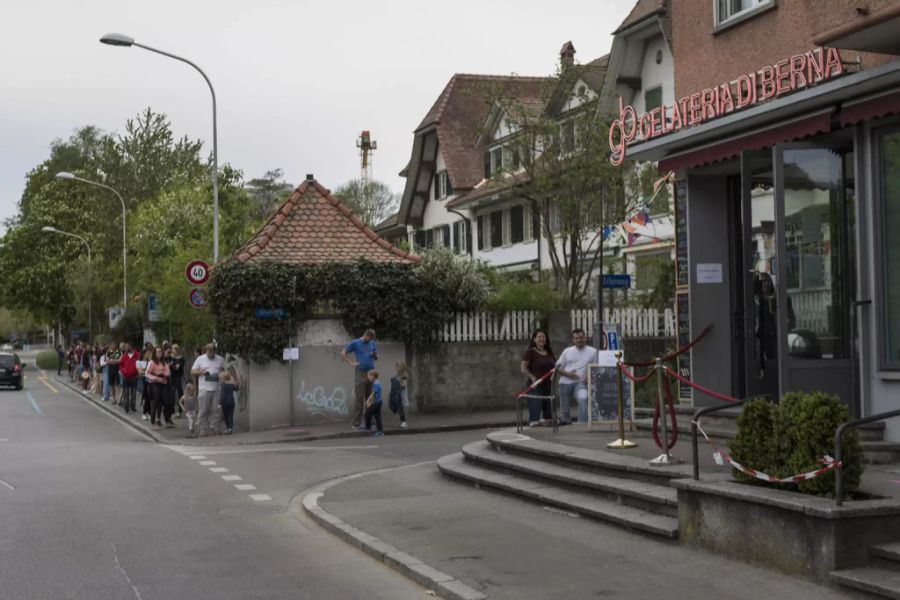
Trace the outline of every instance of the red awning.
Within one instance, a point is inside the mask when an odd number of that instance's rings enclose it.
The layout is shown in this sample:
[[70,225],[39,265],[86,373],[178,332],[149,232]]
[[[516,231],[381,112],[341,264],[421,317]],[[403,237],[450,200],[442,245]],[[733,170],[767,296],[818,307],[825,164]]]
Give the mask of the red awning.
[[895,114],[900,114],[900,92],[895,90],[875,97],[871,97],[851,104],[847,104],[842,107],[840,115],[840,121],[842,126],[849,126],[860,122]]
[[666,173],[685,168],[692,168],[737,157],[744,151],[763,149],[781,143],[798,140],[818,134],[831,131],[831,110],[826,110],[816,114],[751,133],[661,160],[659,164],[659,172]]

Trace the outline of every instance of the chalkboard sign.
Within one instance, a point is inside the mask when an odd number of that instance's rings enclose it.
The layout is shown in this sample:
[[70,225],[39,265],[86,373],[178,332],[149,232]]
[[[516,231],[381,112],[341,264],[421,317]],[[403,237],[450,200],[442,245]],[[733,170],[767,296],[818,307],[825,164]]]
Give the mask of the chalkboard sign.
[[690,272],[688,257],[688,231],[687,208],[687,184],[685,180],[678,180],[675,184],[675,221],[676,265],[676,287],[688,287]]
[[[588,366],[588,396],[590,400],[589,425],[596,423],[604,423],[609,424],[618,422],[618,395],[616,367],[594,364]],[[623,376],[624,420],[629,423],[633,421],[634,407],[634,399],[632,383],[628,378]]]
[[[687,291],[679,291],[676,295],[677,325],[677,339],[679,348],[684,347],[690,343],[691,339],[690,314],[689,295]],[[691,373],[690,352],[682,354],[678,356],[678,371],[681,376],[689,380],[691,379]],[[680,387],[679,397],[688,399],[692,398],[691,387],[681,382]]]

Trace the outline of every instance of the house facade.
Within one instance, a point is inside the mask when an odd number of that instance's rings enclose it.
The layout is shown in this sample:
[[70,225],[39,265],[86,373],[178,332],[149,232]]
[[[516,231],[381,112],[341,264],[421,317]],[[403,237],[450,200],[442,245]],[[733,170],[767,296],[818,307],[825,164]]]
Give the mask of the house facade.
[[[900,408],[900,280],[893,265],[900,264],[900,247],[894,242],[900,203],[896,183],[900,178],[900,37],[900,2],[837,0],[794,2],[769,0],[693,0],[672,4],[671,29],[675,39],[691,39],[691,44],[674,44],[675,92],[674,100],[648,112],[622,102],[612,122],[611,148],[637,160],[659,161],[660,172],[675,172],[678,251],[676,284],[688,337],[712,324],[710,335],[692,350],[690,362],[694,380],[709,388],[742,397],[766,394],[774,397],[793,390],[830,392],[839,396],[856,415],[871,415]],[[886,422],[886,439],[900,440],[900,422]],[[693,395],[698,404],[711,400]]]

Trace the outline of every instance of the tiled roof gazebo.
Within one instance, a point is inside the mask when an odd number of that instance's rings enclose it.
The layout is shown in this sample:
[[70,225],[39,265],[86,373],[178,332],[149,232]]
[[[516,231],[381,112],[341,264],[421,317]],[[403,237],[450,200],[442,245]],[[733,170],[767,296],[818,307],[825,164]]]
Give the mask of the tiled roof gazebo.
[[364,259],[373,262],[416,263],[422,260],[417,256],[394,246],[379,236],[310,175],[254,235],[250,240],[234,253],[233,259],[243,263],[266,260],[289,264],[304,265],[353,262]]

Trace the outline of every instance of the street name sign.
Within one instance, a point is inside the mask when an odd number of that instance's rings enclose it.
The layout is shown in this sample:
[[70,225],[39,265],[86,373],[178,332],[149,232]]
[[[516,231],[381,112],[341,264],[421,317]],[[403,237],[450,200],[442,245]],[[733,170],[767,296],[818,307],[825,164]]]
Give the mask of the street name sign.
[[626,289],[631,287],[631,276],[626,274],[604,274],[602,280],[602,287],[605,289]]

